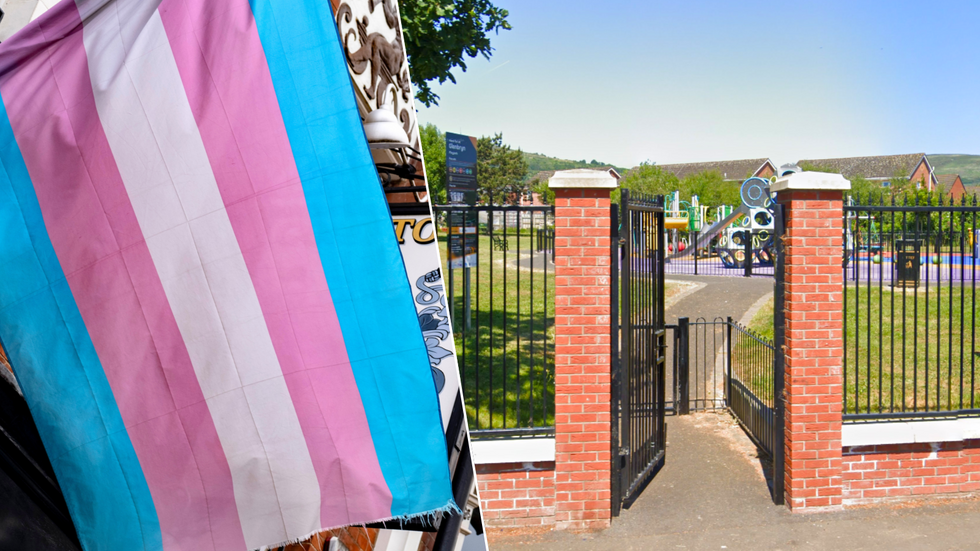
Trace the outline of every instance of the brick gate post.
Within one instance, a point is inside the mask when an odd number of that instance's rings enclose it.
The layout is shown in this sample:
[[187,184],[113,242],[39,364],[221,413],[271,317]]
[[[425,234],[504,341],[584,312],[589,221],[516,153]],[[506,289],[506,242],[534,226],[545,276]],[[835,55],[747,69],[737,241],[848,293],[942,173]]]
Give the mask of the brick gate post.
[[557,172],[548,182],[555,195],[555,416],[556,435],[555,476],[556,527],[560,529],[595,529],[608,527],[611,519],[610,450],[610,191],[617,187],[617,179],[606,171],[580,169]]
[[784,354],[785,362],[785,501],[793,511],[801,511],[839,508],[842,503],[842,448],[841,444],[843,347],[843,278],[842,273],[843,191],[850,188],[850,183],[840,175],[815,172],[802,172],[778,179],[770,188],[778,194],[777,201],[785,206],[785,277],[784,286],[785,338]]

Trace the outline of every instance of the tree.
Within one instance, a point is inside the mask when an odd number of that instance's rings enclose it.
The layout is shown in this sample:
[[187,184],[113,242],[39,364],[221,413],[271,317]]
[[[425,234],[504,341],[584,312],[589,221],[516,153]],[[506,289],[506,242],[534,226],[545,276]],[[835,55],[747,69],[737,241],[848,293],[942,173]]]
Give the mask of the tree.
[[627,189],[633,192],[650,196],[670,193],[678,189],[680,180],[674,175],[653,164],[644,163],[628,172],[620,181],[620,188],[613,191],[611,197],[612,201],[618,204],[620,197],[620,189]]
[[479,200],[485,205],[499,205],[508,202],[514,203],[518,201],[522,193],[526,192],[527,188],[525,181],[527,169],[527,162],[521,149],[513,150],[507,145],[503,143],[502,134],[497,133],[493,138],[485,136],[479,139],[477,145],[477,175]]
[[873,195],[875,201],[880,201],[881,197],[887,193],[891,193],[897,190],[897,188],[888,189],[883,187],[880,183],[871,181],[860,175],[856,175],[850,178],[851,187],[847,194],[859,198],[869,198]]
[[741,186],[740,182],[725,181],[720,172],[716,171],[703,171],[686,177],[680,182],[681,200],[690,201],[692,196],[698,195],[700,204],[715,207],[721,205],[739,206],[741,202],[739,190]]
[[430,88],[428,83],[433,80],[457,82],[451,70],[458,66],[465,72],[467,67],[463,56],[474,58],[480,55],[489,60],[492,50],[488,34],[492,31],[498,34],[500,29],[509,30],[508,11],[495,6],[488,0],[401,0],[400,9],[405,46],[410,68],[411,78],[416,90],[416,98],[426,106],[437,105],[439,97]]
[[549,186],[548,180],[542,180],[534,179],[528,183],[532,192],[538,194],[541,202],[548,205],[554,205],[555,193]]
[[444,134],[434,125],[430,123],[420,127],[420,139],[424,157],[426,177],[431,197],[432,204],[441,204],[446,202],[446,164],[445,157],[446,147]]

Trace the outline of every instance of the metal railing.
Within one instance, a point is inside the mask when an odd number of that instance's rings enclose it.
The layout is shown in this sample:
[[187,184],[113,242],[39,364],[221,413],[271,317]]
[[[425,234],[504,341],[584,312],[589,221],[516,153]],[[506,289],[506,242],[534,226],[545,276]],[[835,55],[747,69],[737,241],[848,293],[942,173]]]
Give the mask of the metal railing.
[[686,414],[692,411],[708,411],[726,408],[725,382],[727,359],[726,349],[727,321],[719,317],[711,321],[701,318],[692,321],[688,318],[680,317],[676,325],[667,325],[673,332],[668,357],[672,359],[672,368],[668,370],[668,388],[672,390],[672,400],[668,401],[668,408],[679,414]]
[[552,262],[554,262],[554,256],[555,250],[554,246],[555,242],[555,232],[554,228],[538,228],[536,231],[535,252],[548,252],[551,254]]
[[773,342],[728,318],[727,323],[728,366],[727,389],[728,404],[733,413],[746,428],[748,433],[771,456],[776,448],[775,407],[775,348]]
[[463,393],[472,438],[554,434],[554,278],[553,237],[550,250],[539,248],[541,231],[554,232],[554,208],[550,206],[468,206],[442,205],[434,207],[445,272]]
[[899,418],[974,413],[980,413],[980,380],[975,376],[980,357],[980,342],[977,327],[977,281],[980,275],[980,209],[976,196],[953,202],[939,195],[920,193],[913,196],[850,199],[844,207],[843,265],[844,285],[844,355],[843,410],[845,420]]
[[770,454],[774,451],[775,425],[775,347],[771,340],[759,335],[729,318],[716,318],[710,322],[701,317],[694,321],[681,317],[677,324],[667,326],[674,331],[672,355],[673,359],[672,380],[667,386],[673,389],[673,411],[681,415],[696,411],[709,411],[729,408],[763,449]]

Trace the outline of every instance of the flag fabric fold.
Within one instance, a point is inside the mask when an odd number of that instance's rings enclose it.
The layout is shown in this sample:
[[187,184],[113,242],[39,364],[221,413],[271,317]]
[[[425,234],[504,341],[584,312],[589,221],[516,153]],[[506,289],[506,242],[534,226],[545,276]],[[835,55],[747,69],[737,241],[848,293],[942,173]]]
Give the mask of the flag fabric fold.
[[252,549],[302,539],[323,528],[428,514],[453,508],[445,443],[427,355],[387,208],[366,143],[329,3],[316,0],[63,0],[0,47],[0,247],[8,267],[0,283],[0,333],[86,549]]

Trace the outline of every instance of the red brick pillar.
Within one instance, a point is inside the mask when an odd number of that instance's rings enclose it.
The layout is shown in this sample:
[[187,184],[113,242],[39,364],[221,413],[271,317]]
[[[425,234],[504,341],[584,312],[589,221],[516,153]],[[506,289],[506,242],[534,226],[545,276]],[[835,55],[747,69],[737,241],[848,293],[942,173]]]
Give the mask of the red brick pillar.
[[585,530],[609,527],[611,518],[610,464],[610,191],[616,187],[618,181],[606,171],[570,170],[555,173],[548,184],[555,193],[555,349],[556,437],[555,482],[556,527],[560,529]]
[[785,205],[785,274],[784,301],[785,323],[785,499],[790,508],[796,511],[840,508],[842,501],[842,461],[841,428],[843,352],[842,201],[843,190],[850,189],[850,183],[838,174],[803,172],[778,179],[771,187],[780,203]]

